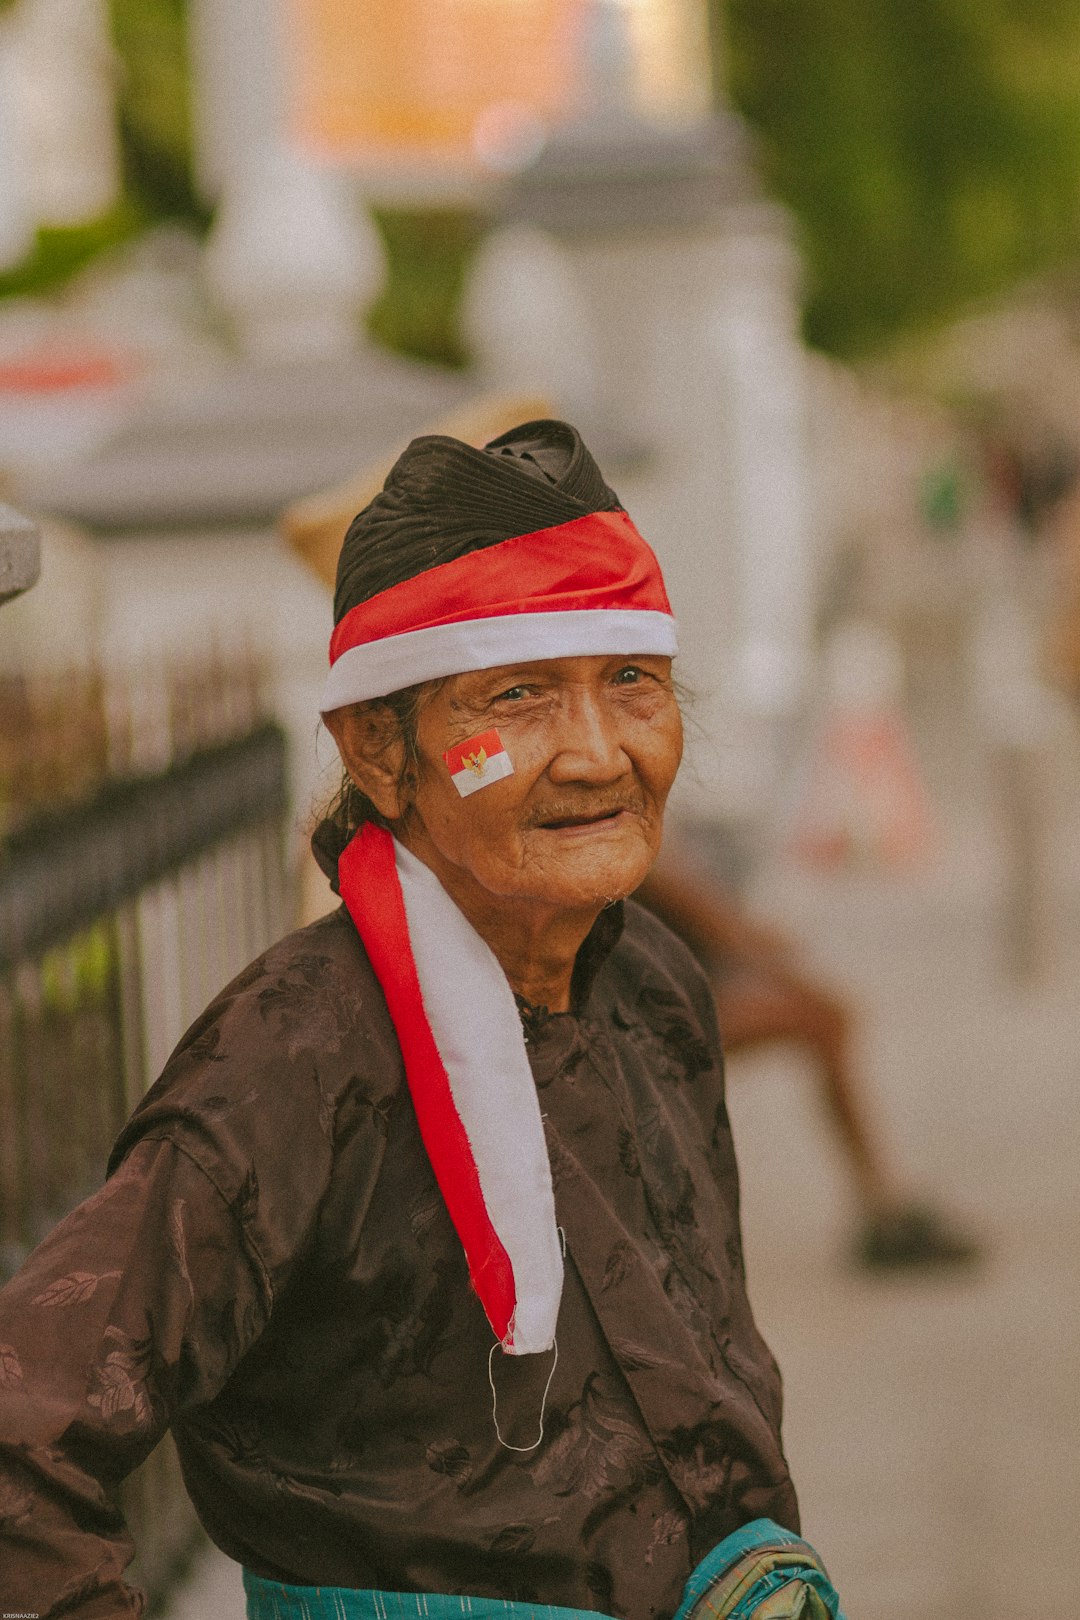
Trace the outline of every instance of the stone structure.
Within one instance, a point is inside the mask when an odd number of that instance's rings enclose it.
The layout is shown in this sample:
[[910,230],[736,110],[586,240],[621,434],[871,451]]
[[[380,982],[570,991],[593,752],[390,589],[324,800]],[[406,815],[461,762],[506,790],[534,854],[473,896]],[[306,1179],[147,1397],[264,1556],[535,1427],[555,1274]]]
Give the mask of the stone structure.
[[[10,478],[12,498],[83,532],[85,557],[70,559],[62,588],[55,547],[48,552],[50,580],[26,606],[47,622],[53,613],[65,623],[58,656],[96,659],[134,694],[149,738],[163,707],[166,669],[187,660],[193,666],[256,653],[265,668],[270,708],[289,734],[292,801],[302,822],[314,797],[329,798],[334,774],[319,782],[319,771],[337,758],[330,743],[316,756],[317,717],[332,618],[329,596],[274,529],[283,507],[394,456],[409,439],[475,399],[476,385],[470,378],[373,354],[309,365],[222,365],[133,404],[125,427],[91,453],[23,470]],[[74,627],[73,599],[81,583],[81,627]],[[0,625],[0,656],[7,635]]]
[[35,525],[8,506],[0,504],[0,605],[30,588],[37,580],[40,568],[40,551],[38,530]]
[[190,10],[197,170],[202,190],[217,206],[207,253],[206,280],[246,353],[272,360],[341,357],[360,343],[362,312],[383,279],[382,244],[350,178],[316,161],[289,137],[287,66],[289,46],[287,19],[281,0],[193,0]]
[[[798,263],[785,214],[761,195],[743,126],[731,115],[664,127],[629,113],[630,94],[616,82],[627,61],[608,41],[596,60],[589,116],[558,131],[501,195],[498,224],[481,253],[468,294],[466,324],[473,347],[495,384],[543,391],[579,425],[661,558],[684,634],[683,676],[697,694],[699,813],[757,809],[784,754],[791,719],[805,703],[811,659],[814,600],[814,542],[806,439],[805,358],[798,331]],[[614,7],[599,12],[609,28]]]

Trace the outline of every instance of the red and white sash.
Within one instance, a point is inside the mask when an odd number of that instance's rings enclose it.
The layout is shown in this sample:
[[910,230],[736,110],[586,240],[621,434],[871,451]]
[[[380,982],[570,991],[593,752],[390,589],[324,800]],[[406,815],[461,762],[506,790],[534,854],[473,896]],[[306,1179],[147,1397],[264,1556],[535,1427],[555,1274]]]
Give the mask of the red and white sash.
[[535,1086],[514,995],[498,961],[430,870],[383,829],[369,823],[351,841],[339,859],[339,888],[383,990],[402,1051],[408,1083],[421,1134],[446,1206],[465,1250],[471,1281],[502,1348],[513,1355],[539,1352],[553,1345],[563,1277],[563,1260],[556,1222],[549,1160]]

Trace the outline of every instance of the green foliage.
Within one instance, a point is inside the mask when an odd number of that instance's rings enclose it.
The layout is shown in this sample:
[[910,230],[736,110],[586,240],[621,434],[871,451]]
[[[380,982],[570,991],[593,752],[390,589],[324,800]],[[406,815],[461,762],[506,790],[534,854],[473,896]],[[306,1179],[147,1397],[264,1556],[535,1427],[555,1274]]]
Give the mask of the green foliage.
[[103,919],[75,936],[63,945],[47,952],[41,961],[40,980],[43,1006],[55,1012],[72,1014],[81,1003],[105,1002],[115,973],[115,940],[110,920]]
[[28,258],[13,268],[0,273],[0,297],[34,296],[56,290],[100,253],[134,236],[147,222],[144,212],[132,201],[124,200],[105,215],[89,223],[77,226],[43,228],[38,231],[34,248]]
[[112,32],[123,69],[117,98],[126,192],[154,219],[177,218],[205,226],[209,212],[198,197],[192,181],[190,79],[186,23],[186,0],[110,0]]
[[[110,0],[113,32],[123,69],[118,101],[126,193],[148,220],[177,217],[205,226],[210,213],[198,197],[192,183],[190,77],[186,27],[186,0]],[[375,213],[388,255],[388,281],[367,319],[370,331],[381,343],[402,354],[453,366],[463,366],[467,358],[458,328],[458,309],[468,265],[482,234],[482,221],[467,210],[386,208]]]
[[726,0],[727,72],[732,98],[759,136],[765,179],[792,208],[801,228],[809,279],[804,328],[811,343],[846,357],[879,349],[901,336],[924,330],[1023,277],[1067,260],[1080,246],[1080,101],[1075,90],[1080,63],[1080,14],[1069,0],[834,0]]
[[[100,253],[118,245],[158,219],[181,218],[205,226],[209,213],[195,194],[191,178],[189,80],[185,25],[186,0],[110,0],[112,28],[120,65],[117,106],[122,155],[123,189],[119,202],[99,219],[71,227],[40,228],[32,251],[22,264],[0,274],[0,297],[48,294],[58,289]],[[15,1],[0,0],[0,14]]]
[[404,355],[451,366],[464,366],[468,358],[460,333],[459,312],[465,277],[484,230],[484,221],[478,213],[464,209],[382,208],[374,210],[375,219],[384,240],[388,261],[387,283],[367,316],[369,332],[389,348]]

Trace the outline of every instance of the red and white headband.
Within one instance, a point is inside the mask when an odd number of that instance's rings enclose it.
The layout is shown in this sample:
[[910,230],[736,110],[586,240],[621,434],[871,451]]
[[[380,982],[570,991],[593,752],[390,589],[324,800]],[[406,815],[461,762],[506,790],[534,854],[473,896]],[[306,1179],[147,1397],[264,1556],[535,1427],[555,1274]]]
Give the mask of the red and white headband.
[[676,625],[656,558],[624,510],[592,513],[554,527],[512,538],[437,566],[350,609],[335,628],[330,645],[331,668],[320,706],[321,712],[383,696],[427,680],[509,664],[571,656],[630,653],[673,656],[677,650]]

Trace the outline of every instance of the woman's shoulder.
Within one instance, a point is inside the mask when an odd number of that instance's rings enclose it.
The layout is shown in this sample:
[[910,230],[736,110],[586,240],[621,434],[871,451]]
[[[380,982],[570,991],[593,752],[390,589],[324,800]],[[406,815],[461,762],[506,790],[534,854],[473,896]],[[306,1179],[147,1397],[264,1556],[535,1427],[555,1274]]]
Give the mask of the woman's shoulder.
[[266,1047],[274,1056],[285,1052],[293,1062],[306,1052],[325,1058],[338,1051],[346,1040],[379,1041],[379,1036],[394,1038],[384,999],[359,936],[343,905],[336,910],[277,941],[225,986],[180,1043],[178,1054],[196,1047],[207,1029],[221,1029],[229,1022],[255,1047]]
[[688,1080],[713,1072],[722,1074],[721,1046],[712,993],[705,972],[684,942],[650,911],[631,900],[625,903],[623,932],[609,960],[607,981],[624,1017],[643,1025],[667,1048]]
[[206,1167],[265,1160],[270,1143],[309,1158],[333,1148],[339,1113],[351,1092],[393,1094],[402,1082],[401,1056],[382,993],[349,917],[342,908],[276,942],[225,986],[183,1036],[153,1086],[139,1104],[115,1145],[109,1167],[115,1166],[138,1138],[167,1135]]
[[624,928],[614,955],[624,976],[646,979],[661,979],[678,987],[690,998],[711,1000],[706,975],[698,959],[682,939],[652,911],[632,899],[624,903]]

